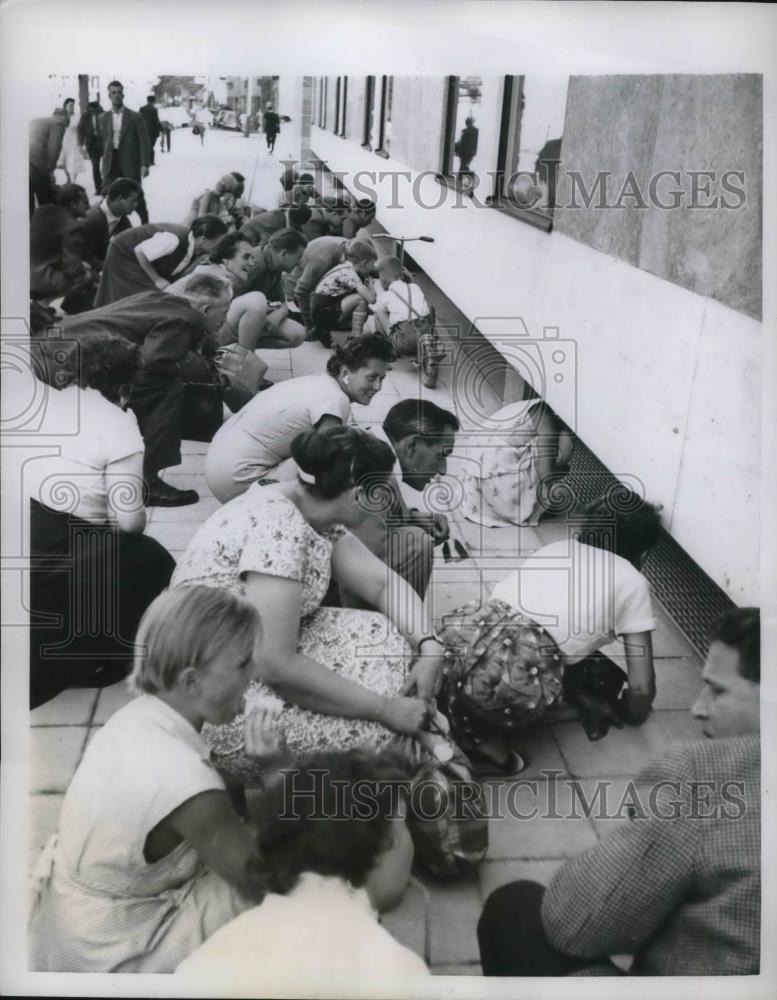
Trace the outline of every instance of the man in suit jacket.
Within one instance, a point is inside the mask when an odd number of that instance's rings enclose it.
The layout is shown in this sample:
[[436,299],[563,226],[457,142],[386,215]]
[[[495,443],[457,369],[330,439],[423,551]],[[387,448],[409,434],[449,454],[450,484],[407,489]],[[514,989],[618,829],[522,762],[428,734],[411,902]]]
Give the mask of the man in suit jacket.
[[36,199],[38,205],[51,204],[55,201],[54,171],[60,155],[65,132],[67,127],[67,116],[64,109],[55,109],[53,115],[31,120],[29,128],[29,212],[31,218],[35,209]]
[[119,178],[111,184],[104,199],[98,204],[90,208],[81,221],[78,228],[83,244],[83,257],[95,271],[101,271],[107,254],[110,240],[131,227],[129,217],[136,209],[141,186],[131,178]]
[[546,890],[534,882],[516,882],[499,888],[488,898],[478,929],[484,975],[507,976],[610,975],[626,969],[637,975],[755,975],[760,967],[760,612],[752,607],[730,611],[713,626],[703,676],[704,690],[691,711],[701,722],[706,741],[675,744],[639,775],[631,805],[633,817],[594,847],[569,860],[555,875]]
[[158,111],[155,105],[155,96],[150,94],[147,98],[147,103],[140,109],[139,113],[143,118],[150,144],[150,164],[154,166],[154,147],[161,130],[161,125]]
[[193,275],[184,289],[177,296],[153,289],[135,294],[106,306],[66,318],[60,325],[62,333],[50,340],[46,334],[35,341],[35,356],[39,377],[50,385],[57,385],[56,372],[61,365],[62,343],[72,344],[88,333],[107,330],[120,334],[142,347],[143,370],[132,386],[128,405],[135,412],[145,446],[143,469],[147,491],[146,506],[183,506],[198,502],[197,491],[176,489],[159,479],[159,470],[179,465],[184,412],[184,389],[181,367],[190,352],[212,353],[216,348],[213,336],[223,323],[231,300],[231,288],[228,282],[210,275]]
[[[105,187],[120,177],[128,177],[141,184],[142,178],[148,175],[151,158],[149,139],[143,119],[140,114],[125,107],[123,87],[119,81],[109,83],[108,91],[111,102],[111,110],[103,114],[100,120],[100,128],[103,141],[102,175]],[[145,198],[141,188],[136,208],[142,224],[147,224],[149,220]]]
[[103,113],[103,109],[98,101],[90,101],[87,106],[87,110],[81,115],[77,130],[79,143],[86,155],[91,160],[95,190],[98,194],[102,189],[102,178],[100,166],[103,151],[103,139],[100,126],[100,119]]

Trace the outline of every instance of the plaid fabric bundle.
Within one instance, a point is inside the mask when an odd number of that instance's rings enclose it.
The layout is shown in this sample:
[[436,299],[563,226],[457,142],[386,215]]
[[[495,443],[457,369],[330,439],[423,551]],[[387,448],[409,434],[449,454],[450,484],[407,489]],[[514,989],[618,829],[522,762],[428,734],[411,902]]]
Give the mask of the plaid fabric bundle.
[[[405,737],[400,740],[400,748],[414,766],[407,822],[414,844],[416,861],[432,873],[439,876],[457,875],[478,864],[484,859],[488,849],[488,823],[482,786],[473,778],[467,756],[444,734],[438,737],[424,732],[419,739]],[[447,723],[438,712],[439,728],[447,731]]]
[[562,694],[563,659],[553,639],[529,618],[502,601],[492,599],[484,603],[473,601],[443,617],[440,638],[446,647],[446,665],[440,706],[450,722],[454,737],[465,751],[489,735],[508,735],[541,718]]

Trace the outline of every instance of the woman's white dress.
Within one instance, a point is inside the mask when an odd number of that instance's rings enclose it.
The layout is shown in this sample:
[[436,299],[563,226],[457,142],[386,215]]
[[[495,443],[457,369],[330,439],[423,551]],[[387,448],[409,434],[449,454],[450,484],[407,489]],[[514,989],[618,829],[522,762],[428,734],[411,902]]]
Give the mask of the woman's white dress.
[[78,121],[74,115],[64,134],[61,157],[61,161],[58,165],[68,173],[71,182],[75,182],[78,175],[84,171],[85,165],[80,149],[78,138]]
[[210,761],[208,745],[185,718],[164,702],[152,695],[141,695],[119,710],[93,737],[66,793],[57,832],[42,853],[32,883],[37,893],[30,926],[31,970],[57,972],[171,972],[214,932],[253,905],[214,872],[207,870],[193,848],[185,840],[159,861],[148,863],[143,852],[148,834],[169,814],[194,796],[211,790],[224,791],[224,782]]

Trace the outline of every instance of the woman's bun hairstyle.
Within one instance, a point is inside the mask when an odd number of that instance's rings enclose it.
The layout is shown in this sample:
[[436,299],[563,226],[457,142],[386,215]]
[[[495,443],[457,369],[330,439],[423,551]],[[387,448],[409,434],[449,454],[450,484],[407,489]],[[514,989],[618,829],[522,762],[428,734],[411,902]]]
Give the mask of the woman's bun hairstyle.
[[344,426],[330,428],[320,432],[313,430],[304,432],[296,437],[291,444],[291,456],[304,474],[315,479],[315,483],[305,483],[313,489],[324,499],[333,499],[354,486],[389,474],[394,465],[394,454],[388,445],[367,432]]

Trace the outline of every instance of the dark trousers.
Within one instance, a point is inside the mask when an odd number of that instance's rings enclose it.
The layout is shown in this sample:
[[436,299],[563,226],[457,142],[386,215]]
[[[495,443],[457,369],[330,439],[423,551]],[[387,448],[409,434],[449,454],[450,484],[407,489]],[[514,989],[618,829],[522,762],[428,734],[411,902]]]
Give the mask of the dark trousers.
[[[434,544],[431,536],[420,527],[413,525],[388,525],[382,516],[375,514],[353,531],[367,547],[392,570],[409,584],[423,602],[431,577],[434,555]],[[340,607],[373,610],[370,606],[345,588],[340,587],[339,597]],[[399,601],[399,594],[394,599]]]
[[277,136],[277,132],[266,132],[266,142],[268,150],[271,152],[273,151]]
[[101,167],[102,153],[93,153],[95,152],[89,154],[92,167],[93,179],[96,193],[100,193],[103,185],[102,180]]
[[170,152],[171,148],[171,131],[163,131],[161,134],[161,141],[160,145],[161,151],[165,151]]
[[181,459],[180,450],[183,426],[184,386],[180,379],[165,381],[149,376],[140,376],[133,385],[128,406],[136,415],[145,446],[143,469],[146,478],[155,476],[162,469],[180,464]]
[[[592,960],[573,958],[558,951],[548,942],[541,920],[541,909],[545,888],[540,884],[529,881],[517,881],[497,888],[487,899],[477,927],[482,969],[485,976],[516,977],[563,977],[585,970],[593,971]],[[618,974],[616,967],[608,963],[596,967],[596,974]]]
[[150,165],[155,165],[155,146],[158,136],[158,134],[154,135],[149,135],[150,155]]
[[145,609],[169,584],[176,563],[161,543],[146,535],[121,532],[109,525],[94,523],[31,501],[30,509],[30,706],[36,707],[70,687],[106,686],[125,677],[133,662],[135,634]]
[[29,167],[29,213],[31,218],[36,205],[51,204],[55,199],[55,189],[52,176],[30,162]]
[[[130,178],[137,182],[140,188],[136,210],[143,226],[149,222],[149,216],[140,176]],[[120,166],[114,157],[109,173],[104,179],[104,191],[108,188],[113,181],[125,175],[121,173]]]

